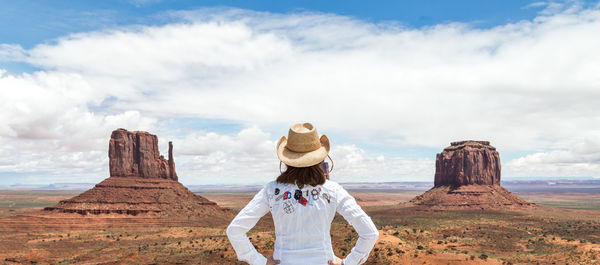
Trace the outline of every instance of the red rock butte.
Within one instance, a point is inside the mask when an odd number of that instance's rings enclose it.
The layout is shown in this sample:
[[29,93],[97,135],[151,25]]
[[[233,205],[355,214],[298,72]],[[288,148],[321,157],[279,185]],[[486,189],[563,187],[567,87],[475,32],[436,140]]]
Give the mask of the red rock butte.
[[76,213],[82,215],[96,215],[111,214],[132,216],[141,215],[155,217],[181,218],[208,217],[222,216],[227,210],[221,208],[209,200],[190,191],[178,181],[173,155],[173,145],[169,141],[168,161],[159,153],[157,136],[147,132],[137,131],[128,131],[124,129],[118,129],[112,132],[109,144],[109,157],[110,177],[95,185],[95,187],[75,197],[61,201],[54,206],[45,208],[45,212],[58,213]]
[[173,156],[173,147],[172,142],[169,142],[168,161],[159,153],[157,136],[149,133],[140,131],[130,132],[124,129],[118,129],[112,132],[109,144],[109,165],[111,177],[129,177],[169,179],[177,181],[178,177],[175,171],[175,166]]
[[475,141],[469,140],[454,142],[440,153],[436,155],[436,169],[434,183],[434,187],[423,194],[412,199],[410,203],[419,206],[424,206],[434,209],[518,209],[535,205],[528,202],[500,186],[501,167],[499,154],[493,146],[487,141]]
[[440,153],[436,155],[436,167],[434,187],[445,186],[482,185],[499,185],[501,172],[499,155],[495,148],[487,141],[461,141],[457,142],[452,142],[450,146],[446,148]]

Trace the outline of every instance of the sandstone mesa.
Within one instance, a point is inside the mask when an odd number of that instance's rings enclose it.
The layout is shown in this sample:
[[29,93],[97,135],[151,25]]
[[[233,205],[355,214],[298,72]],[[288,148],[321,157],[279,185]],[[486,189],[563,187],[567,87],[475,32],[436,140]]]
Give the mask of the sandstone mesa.
[[415,205],[437,210],[450,209],[504,209],[515,210],[535,206],[504,188],[500,185],[501,167],[499,154],[493,146],[487,141],[476,141],[469,140],[453,142],[440,153],[436,155],[436,167],[434,187],[423,194],[414,198],[409,202]]
[[76,213],[82,215],[93,215],[112,214],[132,216],[141,215],[165,218],[184,218],[225,216],[227,211],[221,208],[215,203],[190,191],[178,181],[173,155],[173,144],[169,141],[169,148],[168,161],[159,153],[157,136],[144,131],[128,131],[124,129],[118,129],[112,132],[109,144],[109,157],[110,177],[99,183],[93,188],[75,197],[62,201],[51,207],[45,207],[45,211],[53,213]]

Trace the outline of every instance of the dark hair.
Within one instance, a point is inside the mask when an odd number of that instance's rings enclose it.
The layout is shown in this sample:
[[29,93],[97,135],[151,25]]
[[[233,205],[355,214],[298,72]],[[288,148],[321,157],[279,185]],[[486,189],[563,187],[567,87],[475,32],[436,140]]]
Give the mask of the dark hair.
[[319,164],[307,167],[299,167],[287,166],[286,170],[282,173],[278,177],[276,181],[279,183],[292,184],[297,184],[298,186],[309,185],[313,186],[320,185],[324,184],[326,180],[324,173]]

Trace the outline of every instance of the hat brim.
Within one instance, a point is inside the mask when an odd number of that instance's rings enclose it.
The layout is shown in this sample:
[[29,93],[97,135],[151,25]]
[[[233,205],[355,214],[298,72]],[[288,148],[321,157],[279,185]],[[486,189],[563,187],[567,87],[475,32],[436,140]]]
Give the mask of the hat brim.
[[322,135],[320,139],[321,145],[319,149],[313,151],[301,153],[292,151],[286,148],[287,140],[285,136],[280,139],[277,148],[277,153],[278,157],[281,161],[287,165],[295,167],[307,167],[312,166],[318,164],[323,161],[328,154],[330,149],[330,145],[329,140],[326,135]]

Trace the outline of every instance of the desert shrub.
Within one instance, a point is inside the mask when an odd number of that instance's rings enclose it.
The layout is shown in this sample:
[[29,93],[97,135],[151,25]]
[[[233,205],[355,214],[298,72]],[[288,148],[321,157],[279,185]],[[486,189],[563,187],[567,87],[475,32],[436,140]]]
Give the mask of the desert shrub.
[[482,254],[478,257],[483,260],[487,260],[488,256],[489,255],[484,254]]

